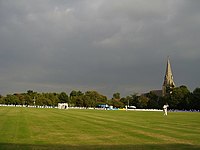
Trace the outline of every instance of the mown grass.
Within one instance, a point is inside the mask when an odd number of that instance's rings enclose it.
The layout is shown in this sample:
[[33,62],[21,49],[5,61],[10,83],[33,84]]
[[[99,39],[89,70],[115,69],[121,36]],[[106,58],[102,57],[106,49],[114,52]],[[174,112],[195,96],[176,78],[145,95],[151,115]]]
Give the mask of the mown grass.
[[171,112],[168,116],[163,116],[163,112],[147,112],[125,111],[112,111],[90,110],[69,110],[47,109],[27,108],[5,107],[0,107],[0,149],[69,149],[136,149],[140,150],[145,149],[162,149],[166,150],[189,149],[200,149],[200,113],[188,113],[184,112],[180,113]]

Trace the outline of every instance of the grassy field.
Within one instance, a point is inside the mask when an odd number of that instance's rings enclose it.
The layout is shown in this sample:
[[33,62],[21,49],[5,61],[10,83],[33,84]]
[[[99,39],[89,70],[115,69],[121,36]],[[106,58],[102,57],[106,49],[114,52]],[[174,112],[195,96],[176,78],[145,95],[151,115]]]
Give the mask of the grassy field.
[[125,111],[112,111],[90,110],[68,110],[48,109],[26,108],[4,107],[0,107],[0,149],[6,150],[7,149],[35,149],[33,150],[41,149],[46,150],[53,149],[109,149],[139,149],[137,150],[150,149],[154,150],[157,149],[167,150],[186,149],[200,149],[200,113],[188,113],[184,112],[180,113],[171,112],[168,116],[163,116],[163,112],[147,112]]

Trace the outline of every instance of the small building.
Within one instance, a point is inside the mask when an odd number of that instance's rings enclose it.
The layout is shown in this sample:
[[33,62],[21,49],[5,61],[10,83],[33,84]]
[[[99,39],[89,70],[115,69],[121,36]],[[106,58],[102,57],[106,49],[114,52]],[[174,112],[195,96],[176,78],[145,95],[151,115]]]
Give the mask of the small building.
[[58,103],[58,109],[68,109],[68,103]]

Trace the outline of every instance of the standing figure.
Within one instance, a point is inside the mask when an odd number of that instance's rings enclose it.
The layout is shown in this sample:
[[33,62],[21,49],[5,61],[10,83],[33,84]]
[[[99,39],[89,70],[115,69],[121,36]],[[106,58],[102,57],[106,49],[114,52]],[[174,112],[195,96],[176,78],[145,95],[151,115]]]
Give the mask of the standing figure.
[[169,105],[167,104],[163,106],[164,115],[168,116],[167,115],[167,107],[169,107]]

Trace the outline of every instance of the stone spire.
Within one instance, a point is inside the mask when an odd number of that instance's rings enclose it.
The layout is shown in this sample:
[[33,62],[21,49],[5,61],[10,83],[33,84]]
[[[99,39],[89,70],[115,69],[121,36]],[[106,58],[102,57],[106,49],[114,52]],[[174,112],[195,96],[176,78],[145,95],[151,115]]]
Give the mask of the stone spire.
[[165,75],[164,80],[162,91],[162,95],[165,96],[165,95],[170,93],[170,91],[174,86],[175,88],[175,82],[174,84],[173,77],[171,67],[169,59],[169,58],[168,56],[166,71]]

